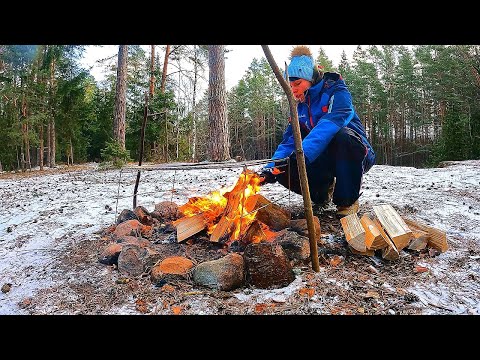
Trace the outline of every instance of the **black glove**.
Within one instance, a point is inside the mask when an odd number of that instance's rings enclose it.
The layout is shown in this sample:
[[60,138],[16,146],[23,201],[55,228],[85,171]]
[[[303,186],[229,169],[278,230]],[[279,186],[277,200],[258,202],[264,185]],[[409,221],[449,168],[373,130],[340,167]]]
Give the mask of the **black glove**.
[[264,179],[260,183],[260,185],[263,185],[269,183],[273,183],[277,182],[276,176],[272,173],[272,169],[270,168],[265,168],[267,169],[263,169],[260,174],[260,177]]

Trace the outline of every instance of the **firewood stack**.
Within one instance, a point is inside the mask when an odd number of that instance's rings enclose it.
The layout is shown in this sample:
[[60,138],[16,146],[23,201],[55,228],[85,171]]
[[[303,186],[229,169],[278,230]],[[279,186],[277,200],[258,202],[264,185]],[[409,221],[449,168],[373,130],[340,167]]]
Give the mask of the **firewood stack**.
[[408,249],[416,251],[421,251],[427,247],[431,247],[444,253],[448,248],[446,233],[427,225],[408,219],[403,219],[390,204],[372,206],[376,217],[372,220],[366,213],[359,219],[358,214],[352,214],[340,219],[349,248],[353,253],[358,254],[373,256],[375,251],[381,251],[382,257],[388,260],[395,260],[399,258],[399,254],[402,249]]

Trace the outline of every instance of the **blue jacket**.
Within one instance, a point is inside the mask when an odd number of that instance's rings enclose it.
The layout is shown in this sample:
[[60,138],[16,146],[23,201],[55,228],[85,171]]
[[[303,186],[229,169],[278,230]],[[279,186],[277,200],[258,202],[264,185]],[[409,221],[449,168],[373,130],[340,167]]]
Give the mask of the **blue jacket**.
[[[298,118],[302,132],[307,134],[303,139],[302,144],[307,164],[314,162],[317,157],[324,151],[337,132],[342,128],[346,126],[357,132],[361,137],[363,142],[367,149],[366,160],[368,169],[372,166],[375,160],[375,154],[372,147],[366,137],[365,130],[359,118],[354,109],[352,102],[351,95],[344,81],[339,74],[326,72],[320,82],[308,89],[305,102],[297,104]],[[290,156],[295,149],[292,127],[291,122],[285,131],[282,140],[271,159],[281,159]],[[275,163],[270,163],[265,167],[273,167]]]

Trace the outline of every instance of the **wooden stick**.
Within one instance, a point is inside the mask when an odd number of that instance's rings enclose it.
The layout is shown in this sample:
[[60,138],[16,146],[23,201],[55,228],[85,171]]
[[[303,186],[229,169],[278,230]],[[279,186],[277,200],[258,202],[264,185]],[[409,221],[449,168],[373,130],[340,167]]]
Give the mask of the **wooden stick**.
[[[317,243],[315,239],[315,230],[312,207],[307,177],[306,168],[301,136],[300,127],[296,105],[290,86],[281,74],[279,69],[269,49],[268,45],[261,45],[267,59],[277,79],[285,92],[288,99],[292,121],[291,122],[293,131],[297,160],[297,164],[306,217],[309,236],[311,260],[313,269],[316,273],[320,271],[319,266]],[[285,66],[287,73],[288,71],[287,66]]]
[[[144,148],[144,139],[148,113],[148,95],[146,92],[145,97],[144,115],[141,130],[140,148],[139,155],[139,165],[137,166],[141,166],[142,164]],[[133,204],[133,209],[135,209],[137,205],[137,193],[139,184],[140,176],[140,170],[138,170],[134,189]]]

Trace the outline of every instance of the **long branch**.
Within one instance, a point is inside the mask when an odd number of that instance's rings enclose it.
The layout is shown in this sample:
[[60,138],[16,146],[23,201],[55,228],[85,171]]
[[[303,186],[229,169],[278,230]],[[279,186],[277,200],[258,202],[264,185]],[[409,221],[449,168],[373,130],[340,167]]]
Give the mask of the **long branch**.
[[276,77],[287,96],[290,108],[291,118],[297,158],[297,164],[305,211],[309,238],[312,267],[315,272],[319,272],[319,264],[317,244],[315,237],[315,227],[313,217],[313,213],[307,177],[305,159],[302,145],[302,141],[296,105],[290,86],[283,77],[270,51],[268,45],[261,45],[268,61]]

